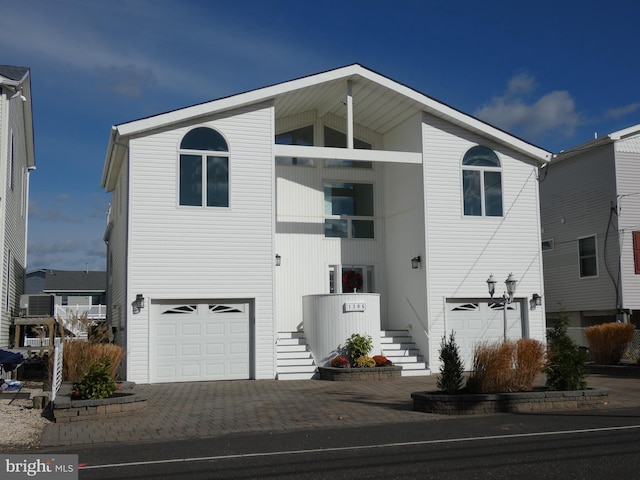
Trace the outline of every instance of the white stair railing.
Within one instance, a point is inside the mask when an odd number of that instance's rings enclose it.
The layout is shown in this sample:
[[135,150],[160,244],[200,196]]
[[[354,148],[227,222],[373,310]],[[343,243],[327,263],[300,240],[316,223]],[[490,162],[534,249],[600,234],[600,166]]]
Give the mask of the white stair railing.
[[62,382],[63,368],[63,352],[64,342],[60,341],[56,339],[54,350],[53,369],[51,391],[51,400],[52,407],[55,400],[57,394],[60,388]]

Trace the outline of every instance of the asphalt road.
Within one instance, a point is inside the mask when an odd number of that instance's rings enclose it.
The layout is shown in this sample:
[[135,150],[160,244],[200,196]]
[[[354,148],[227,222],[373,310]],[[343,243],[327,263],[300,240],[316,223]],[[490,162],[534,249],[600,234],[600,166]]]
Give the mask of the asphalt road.
[[155,479],[188,480],[211,479],[356,479],[365,478],[388,479],[514,479],[640,479],[640,408],[615,410],[594,410],[565,413],[505,414],[476,417],[460,417],[423,423],[405,423],[356,428],[320,429],[286,432],[227,435],[215,438],[167,442],[106,445],[90,447],[52,449],[48,451],[80,454],[80,479]]

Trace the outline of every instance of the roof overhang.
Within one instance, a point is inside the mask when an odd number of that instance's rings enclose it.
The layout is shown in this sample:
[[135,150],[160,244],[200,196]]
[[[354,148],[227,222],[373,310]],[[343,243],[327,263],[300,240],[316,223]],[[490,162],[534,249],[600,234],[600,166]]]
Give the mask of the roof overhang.
[[348,66],[215,100],[114,126],[111,133],[102,179],[102,187],[109,191],[115,187],[114,174],[119,171],[130,138],[161,128],[218,114],[235,109],[265,102],[272,102],[278,118],[315,109],[319,116],[329,113],[344,117],[344,105],[347,89],[351,88],[354,101],[354,122],[377,132],[384,134],[411,118],[424,112],[447,121],[516,151],[540,164],[547,164],[551,158],[551,153],[395,81],[357,64]]
[[593,149],[605,145],[612,144],[617,141],[626,139],[632,136],[640,134],[640,124],[639,124],[594,139],[590,141],[560,152],[553,158],[553,162],[562,161],[577,155],[587,150]]
[[14,80],[0,75],[0,86],[4,86],[14,93],[14,97],[22,97],[25,99],[21,103],[23,112],[25,139],[26,143],[26,161],[28,170],[35,170],[35,149],[32,106],[32,101],[30,79],[30,70],[25,68],[25,73],[21,78]]

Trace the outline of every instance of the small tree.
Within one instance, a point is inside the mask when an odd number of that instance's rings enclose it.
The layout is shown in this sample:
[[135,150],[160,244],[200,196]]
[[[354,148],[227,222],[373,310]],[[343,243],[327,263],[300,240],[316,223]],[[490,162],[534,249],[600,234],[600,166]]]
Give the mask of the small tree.
[[440,368],[440,374],[437,380],[437,388],[450,394],[455,393],[461,390],[463,385],[463,378],[464,366],[460,357],[459,348],[455,341],[455,334],[453,330],[447,340],[446,334],[442,339],[440,349],[439,358],[441,363]]
[[347,352],[351,360],[354,364],[360,357],[368,355],[373,348],[372,337],[368,335],[362,335],[354,333],[347,339],[345,343]]
[[547,360],[543,370],[547,374],[546,384],[549,389],[554,390],[582,390],[586,388],[586,371],[584,355],[580,350],[576,343],[568,336],[567,331],[568,318],[563,312],[558,319],[556,325],[547,335]]

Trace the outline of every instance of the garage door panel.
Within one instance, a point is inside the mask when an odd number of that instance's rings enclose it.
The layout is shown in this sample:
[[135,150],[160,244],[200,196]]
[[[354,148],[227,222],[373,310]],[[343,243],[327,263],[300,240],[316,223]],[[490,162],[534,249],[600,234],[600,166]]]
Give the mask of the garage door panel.
[[151,320],[151,348],[150,377],[152,382],[172,382],[235,379],[250,379],[250,342],[249,309],[247,303],[225,304],[212,302],[184,303],[156,303]]
[[[446,333],[447,337],[454,330],[456,342],[459,347],[465,370],[470,370],[473,366],[473,353],[477,344],[484,342],[501,341],[504,337],[504,315],[501,303],[482,301],[458,302],[450,300],[447,303]],[[507,314],[507,338],[518,339],[523,336],[523,323],[520,305],[517,301],[508,305]]]

